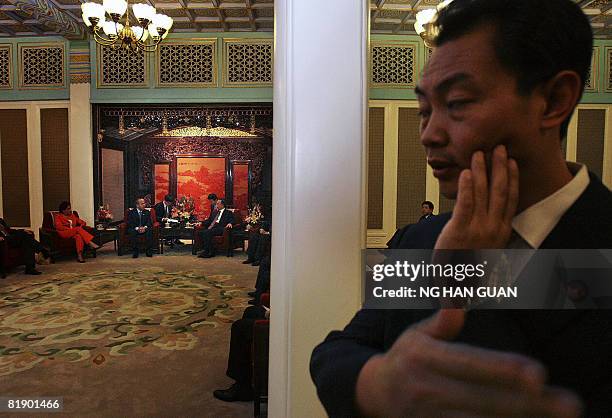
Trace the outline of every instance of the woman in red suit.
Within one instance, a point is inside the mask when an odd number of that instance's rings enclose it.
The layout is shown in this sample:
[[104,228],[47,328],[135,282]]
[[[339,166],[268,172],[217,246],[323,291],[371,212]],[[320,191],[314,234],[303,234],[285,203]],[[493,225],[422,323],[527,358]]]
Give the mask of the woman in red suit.
[[96,250],[99,246],[92,241],[93,237],[91,234],[82,228],[87,223],[76,216],[72,210],[69,202],[65,201],[59,205],[59,214],[55,218],[55,228],[61,238],[73,238],[75,241],[77,253],[77,258],[80,263],[84,262],[82,253],[85,244]]

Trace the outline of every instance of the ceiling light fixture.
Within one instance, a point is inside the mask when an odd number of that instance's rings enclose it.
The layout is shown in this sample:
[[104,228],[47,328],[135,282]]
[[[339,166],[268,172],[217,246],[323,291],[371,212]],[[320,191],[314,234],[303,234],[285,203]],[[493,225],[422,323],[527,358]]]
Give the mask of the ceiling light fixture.
[[98,44],[116,49],[123,48],[132,52],[144,51],[149,52],[155,51],[160,43],[168,34],[173,24],[173,20],[169,16],[157,13],[155,8],[148,4],[134,4],[130,9],[138,22],[137,26],[130,26],[128,6],[128,0],[103,0],[103,4],[88,2],[81,5],[83,21],[89,28],[95,40]]

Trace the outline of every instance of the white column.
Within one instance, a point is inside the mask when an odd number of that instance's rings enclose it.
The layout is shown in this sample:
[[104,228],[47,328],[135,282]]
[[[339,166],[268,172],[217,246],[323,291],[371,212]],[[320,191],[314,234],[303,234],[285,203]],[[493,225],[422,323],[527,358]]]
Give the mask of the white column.
[[366,170],[366,114],[367,110],[368,0],[276,0],[275,6],[273,205],[273,232],[271,286],[271,307],[272,311],[270,345],[269,417],[315,417],[324,415],[309,374],[309,361],[312,350],[330,331],[344,326],[359,307],[361,298],[361,249],[365,246]]
[[90,98],[90,83],[85,83],[70,85],[70,95],[69,124],[70,130],[69,141],[70,163],[70,195],[72,208],[78,211],[80,217],[87,221],[88,225],[93,225],[94,217],[93,167],[92,128]]
[[40,114],[40,108],[35,101],[27,105],[27,127],[28,161],[29,192],[30,214],[30,228],[34,233],[38,239],[39,229],[42,225],[43,213],[43,192],[42,169],[41,133]]

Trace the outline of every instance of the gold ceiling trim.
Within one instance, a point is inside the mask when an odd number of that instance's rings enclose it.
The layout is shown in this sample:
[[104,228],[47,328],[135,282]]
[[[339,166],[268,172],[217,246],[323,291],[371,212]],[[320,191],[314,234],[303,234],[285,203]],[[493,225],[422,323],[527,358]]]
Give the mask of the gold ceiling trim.
[[243,137],[253,138],[258,136],[241,130],[222,127],[204,128],[194,126],[177,128],[160,133],[159,136],[166,137],[239,137],[245,138]]

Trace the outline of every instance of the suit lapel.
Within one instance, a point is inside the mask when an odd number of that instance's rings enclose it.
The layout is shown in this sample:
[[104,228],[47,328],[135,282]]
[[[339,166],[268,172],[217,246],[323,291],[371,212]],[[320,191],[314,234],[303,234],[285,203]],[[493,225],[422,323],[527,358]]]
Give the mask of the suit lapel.
[[[612,219],[608,213],[612,207],[612,194],[599,180],[596,176],[590,174],[590,183],[586,190],[564,215],[542,244],[541,249],[587,249],[612,248]],[[515,315],[529,335],[536,339],[548,339],[557,335],[572,323],[588,312],[587,310],[543,310],[539,311],[526,311],[522,315],[515,311]]]

